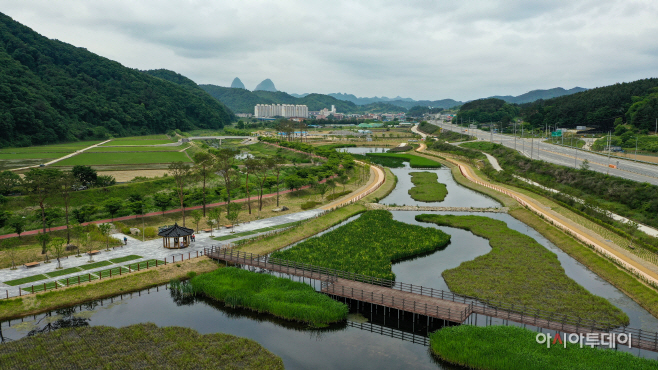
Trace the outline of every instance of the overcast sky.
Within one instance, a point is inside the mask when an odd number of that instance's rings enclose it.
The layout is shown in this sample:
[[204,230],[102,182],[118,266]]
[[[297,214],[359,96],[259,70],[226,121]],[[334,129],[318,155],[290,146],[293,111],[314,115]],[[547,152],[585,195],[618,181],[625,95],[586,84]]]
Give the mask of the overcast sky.
[[317,92],[322,93],[344,92],[362,96],[399,96],[433,100],[448,98],[468,100],[495,95],[518,95],[534,89],[584,87],[588,88],[658,76],[658,0],[512,0],[342,1],[315,1],[125,0],[0,0],[0,11],[43,35],[82,47],[132,68],[145,69],[167,68],[182,74],[201,84],[228,86],[237,75],[251,91],[264,79],[271,78],[278,89],[291,93]]

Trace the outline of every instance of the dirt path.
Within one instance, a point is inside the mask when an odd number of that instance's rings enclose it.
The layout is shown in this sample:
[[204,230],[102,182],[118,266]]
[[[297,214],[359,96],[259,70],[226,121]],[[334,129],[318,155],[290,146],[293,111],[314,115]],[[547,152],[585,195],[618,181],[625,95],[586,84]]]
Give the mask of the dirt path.
[[[633,273],[638,276],[643,280],[658,285],[658,268],[646,261],[629,253],[607,241],[602,237],[594,232],[579,225],[572,224],[570,220],[546,207],[534,199],[522,194],[500,186],[491,184],[483,180],[476,175],[469,166],[456,160],[449,158],[445,158],[450,162],[456,165],[464,176],[470,181],[507,195],[514,199],[520,204],[526,207],[535,213],[541,215],[543,219],[557,227],[581,242],[592,247],[599,253],[606,256]],[[427,151],[427,146],[422,142],[417,150],[420,152]],[[413,126],[412,131],[417,132],[424,137],[427,135],[416,131]]]

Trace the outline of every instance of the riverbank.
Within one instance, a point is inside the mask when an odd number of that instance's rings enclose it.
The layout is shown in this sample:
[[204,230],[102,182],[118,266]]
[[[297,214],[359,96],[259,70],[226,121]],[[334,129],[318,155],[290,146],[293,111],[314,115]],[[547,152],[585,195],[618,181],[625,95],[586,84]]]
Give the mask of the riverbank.
[[185,278],[191,271],[200,274],[218,269],[219,265],[206,257],[201,257],[181,262],[173,263],[147,270],[109,279],[95,280],[72,287],[48,291],[47,293],[30,294],[19,298],[0,300],[0,321],[49,311],[98,299],[110,297],[125,293],[133,292],[167,283],[173,279]]
[[628,353],[607,349],[590,348],[585,345],[582,349],[579,344],[567,344],[566,348],[558,342],[552,344],[549,349],[546,344],[537,343],[537,333],[528,329],[511,326],[496,326],[482,327],[464,325],[460,326],[447,327],[430,334],[431,352],[442,360],[472,369],[487,370],[509,370],[586,369],[608,370],[627,369],[644,370],[658,368],[658,361],[640,358]]
[[201,335],[196,330],[180,327],[167,327],[159,328],[153,324],[147,323],[118,328],[103,326],[66,328],[5,343],[0,346],[0,362],[3,368],[26,369],[128,369],[143,368],[174,369],[209,369],[227,368],[280,369],[284,368],[282,359],[269,351],[255,341],[231,335],[219,333]]

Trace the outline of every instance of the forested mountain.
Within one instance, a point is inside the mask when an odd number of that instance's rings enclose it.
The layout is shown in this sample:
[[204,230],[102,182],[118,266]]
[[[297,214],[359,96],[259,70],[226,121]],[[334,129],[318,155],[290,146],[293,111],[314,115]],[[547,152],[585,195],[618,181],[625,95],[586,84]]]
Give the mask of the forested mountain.
[[481,99],[468,102],[462,105],[459,112],[453,121],[466,123],[472,121],[483,123],[494,122],[499,122],[507,123],[519,114],[519,109],[518,105],[508,103],[501,99],[491,98]]
[[562,96],[574,94],[580,92],[588,90],[580,87],[575,87],[571,89],[567,90],[560,87],[544,90],[539,89],[531,91],[521,95],[515,97],[510,95],[506,96],[493,96],[489,98],[495,98],[503,100],[509,103],[521,104],[525,103],[532,102],[542,99],[544,100]]
[[[627,83],[623,83],[592,89],[571,95],[528,103],[521,106],[521,114],[525,120],[536,126],[544,126],[544,124],[557,124],[561,127],[572,128],[578,125],[597,127],[603,131],[614,129],[615,118],[620,118],[625,122],[635,117],[636,127],[643,129],[649,129],[655,125],[655,118],[658,113],[657,99],[649,97],[658,85],[658,78],[650,78]],[[633,111],[628,111],[634,104],[646,100],[644,104],[635,105]]]
[[297,98],[284,92],[256,91],[251,92],[247,90],[222,87],[214,85],[199,85],[202,89],[237,113],[253,113],[255,104],[294,104],[307,105],[310,111],[317,111],[326,108],[331,108],[331,105],[335,105],[338,112],[343,113],[355,113],[360,112],[361,108],[352,103],[336,99],[327,95],[319,94],[309,94],[301,98]]
[[388,103],[409,109],[415,106],[419,106],[437,108],[447,109],[452,108],[459,106],[463,104],[463,102],[450,99],[443,99],[441,100],[432,101],[426,100],[415,101],[397,100],[388,102]]
[[22,146],[116,136],[162,133],[172,129],[219,128],[228,123],[232,114],[214,100],[201,98],[186,88],[126,67],[81,48],[42,36],[25,26],[0,13],[0,131],[0,146]]

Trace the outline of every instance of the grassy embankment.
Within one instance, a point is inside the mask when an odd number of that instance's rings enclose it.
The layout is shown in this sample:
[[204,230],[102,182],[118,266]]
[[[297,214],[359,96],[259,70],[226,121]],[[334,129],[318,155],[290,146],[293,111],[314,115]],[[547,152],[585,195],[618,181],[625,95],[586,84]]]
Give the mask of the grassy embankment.
[[[314,235],[340,223],[345,220],[366,210],[365,206],[359,203],[342,207],[304,223],[299,227],[292,228],[276,235],[266,237],[237,248],[243,251],[258,254],[267,254]],[[389,169],[384,169],[386,176],[384,184],[376,191],[362,199],[362,202],[375,202],[387,196],[395,187],[396,183],[396,179]]]
[[155,325],[149,323],[117,328],[103,326],[66,328],[39,335],[27,337],[0,345],[0,361],[4,368],[25,369],[61,369],[65,368],[88,369],[125,369],[148,368],[171,369],[244,369],[284,369],[281,358],[273,354],[252,340],[221,333],[200,335],[197,331],[188,328],[176,327],[159,328]]
[[439,249],[446,246],[450,240],[450,236],[437,229],[411,225],[393,220],[390,211],[368,211],[359,218],[347,224],[320,236],[309,239],[287,250],[275,252],[272,256],[279,258],[381,278],[394,280],[396,275],[391,270],[392,262]]
[[109,279],[97,280],[64,289],[52,290],[46,293],[41,293],[26,295],[20,298],[0,300],[0,320],[2,320],[40,313],[89,301],[113,296],[118,294],[131,292],[166,283],[173,279],[182,278],[192,271],[198,274],[215,270],[219,265],[204,257],[168,265]]
[[639,358],[629,353],[586,347],[580,348],[580,344],[567,344],[566,348],[558,342],[549,349],[545,344],[537,344],[536,339],[537,333],[527,329],[511,326],[496,326],[482,327],[462,325],[444,328],[435,332],[430,335],[430,345],[432,353],[445,361],[472,369],[487,370],[516,370],[577,369],[587,370],[591,369],[604,370],[631,369],[641,370],[658,368],[658,362],[649,359]]
[[451,290],[456,293],[475,297],[485,301],[494,301],[553,312],[559,315],[569,315],[619,325],[626,325],[629,321],[628,316],[605,299],[592,294],[566,275],[556,255],[525,234],[508,228],[504,222],[480,216],[461,216],[424,214],[415,216],[417,221],[434,223],[438,225],[465,229],[478,236],[488,239],[492,250],[488,253],[461,264],[456,268],[444,271],[442,275]]
[[380,153],[367,153],[365,157],[372,157],[397,158],[410,163],[411,168],[440,168],[441,164],[433,160],[415,155],[411,154]]
[[150,152],[146,151],[137,153],[129,152],[117,152],[110,155],[106,153],[89,152],[85,152],[58,162],[55,166],[66,166],[85,165],[89,166],[100,165],[113,165],[136,164],[165,163],[170,163],[179,161],[186,162],[192,162],[183,152]]
[[193,277],[189,283],[195,293],[201,293],[213,299],[225,302],[226,305],[233,307],[242,307],[261,312],[266,312],[284,319],[303,322],[318,327],[344,320],[348,313],[348,307],[344,304],[334,300],[323,294],[316,292],[313,287],[307,284],[265,274],[260,274],[232,267],[217,270],[211,273]]
[[415,186],[408,190],[408,194],[415,200],[425,202],[439,202],[444,200],[448,192],[446,185],[438,182],[438,176],[436,173],[424,172],[410,172],[411,180],[414,185]]
[[[563,232],[545,221],[527,209],[520,207],[516,201],[506,195],[485,187],[472,183],[462,175],[457,166],[437,158],[451,168],[454,179],[461,185],[492,197],[511,209],[509,214],[534,229],[563,251],[614,286],[622,291],[654,316],[658,318],[658,291],[640,282],[633,276]],[[594,225],[584,217],[580,216],[552,201],[528,190],[516,188],[512,186],[497,184],[523,194],[535,200],[570,219],[574,222],[600,233],[602,231],[591,227]],[[476,175],[487,180],[487,176],[476,168],[472,168]],[[616,240],[607,234],[600,234],[610,239]],[[427,153],[434,158],[440,157],[431,153]]]

